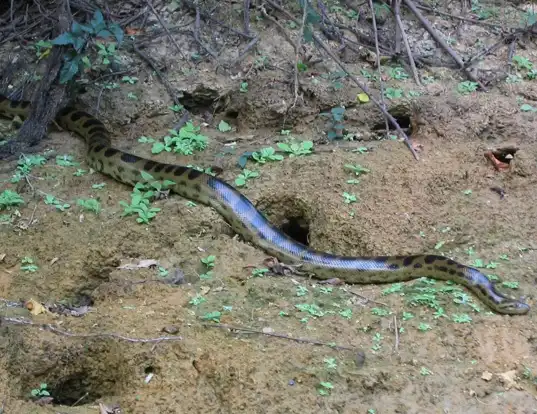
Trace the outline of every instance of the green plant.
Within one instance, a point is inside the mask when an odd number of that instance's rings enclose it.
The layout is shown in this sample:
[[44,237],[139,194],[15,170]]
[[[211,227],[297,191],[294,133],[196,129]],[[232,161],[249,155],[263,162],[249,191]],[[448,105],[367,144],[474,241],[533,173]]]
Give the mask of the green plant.
[[363,174],[371,172],[370,171],[370,170],[361,166],[361,165],[356,164],[356,165],[349,164],[345,164],[344,166],[345,168],[350,170],[355,173],[356,176],[359,176]]
[[[86,51],[88,44],[91,44],[91,40],[96,38],[107,39],[114,37],[118,44],[122,42],[124,35],[123,31],[120,26],[115,23],[106,23],[101,10],[96,10],[92,18],[88,24],[82,24],[76,21],[72,22],[71,31],[62,33],[50,42],[53,45],[70,46],[63,58],[64,62],[60,71],[60,83],[65,83],[71,80],[80,72],[86,68],[91,67],[91,63]],[[102,64],[107,66],[115,56],[116,48],[116,44],[112,43],[106,45],[100,42],[95,42],[97,49],[97,53]]]
[[255,152],[251,153],[251,156],[256,162],[264,164],[268,161],[279,161],[283,160],[283,156],[279,154],[276,154],[276,153],[275,149],[271,147],[267,147]]
[[49,205],[53,205],[56,209],[63,212],[64,211],[69,208],[70,208],[70,204],[61,202],[52,195],[47,194],[44,199],[45,204]]
[[56,164],[59,166],[66,167],[79,166],[79,163],[75,161],[74,160],[73,156],[65,154],[64,155],[60,155],[56,156]]
[[240,85],[240,89],[238,90],[242,93],[244,93],[248,92],[248,84],[247,82],[242,82]]
[[290,157],[293,157],[303,155],[311,154],[314,145],[312,141],[303,141],[299,143],[293,143],[289,144],[285,143],[278,143],[277,146],[283,151],[290,154]]
[[457,90],[460,94],[464,95],[469,94],[476,91],[478,86],[478,83],[469,81],[462,81],[464,82],[460,82],[457,86]]
[[139,78],[132,76],[134,77],[128,76],[123,76],[122,78],[122,82],[126,83],[133,84],[137,83],[138,79]]
[[259,176],[259,172],[253,171],[251,171],[247,169],[243,169],[242,173],[235,179],[235,184],[239,187],[245,186],[246,185],[248,180],[251,179],[255,178]]
[[91,211],[97,214],[99,214],[101,210],[101,206],[98,200],[94,199],[78,199],[77,201],[77,205],[81,207],[82,209],[87,211]]
[[205,280],[210,279],[212,276],[212,269],[214,269],[216,256],[212,255],[200,259],[205,268],[205,273],[200,274],[200,279]]
[[394,68],[390,68],[389,72],[389,76],[393,79],[400,80],[404,80],[409,78],[409,76],[402,67],[396,67]]
[[24,199],[17,193],[10,190],[4,190],[0,195],[0,211],[5,209],[9,210],[11,207],[15,207],[24,204]]
[[226,122],[223,120],[222,119],[218,125],[218,130],[221,132],[228,132],[232,130],[231,126]]
[[269,269],[265,268],[257,268],[252,270],[252,276],[255,277],[261,277],[265,275],[265,274],[269,272]]
[[176,104],[170,107],[169,108],[169,109],[176,113],[182,111],[184,108],[184,106],[179,104]]
[[40,166],[46,163],[46,158],[42,156],[38,155],[33,155],[27,156],[22,153],[18,160],[16,172],[11,178],[11,182],[14,183],[20,182],[21,180],[29,175],[34,166]]
[[170,186],[175,185],[175,182],[168,180],[160,181],[154,179],[152,175],[144,171],[141,171],[141,176],[143,181],[136,183],[131,194],[131,202],[129,204],[124,201],[120,201],[120,205],[125,208],[122,217],[137,214],[136,221],[141,224],[148,224],[156,215],[160,210],[160,208],[150,207],[150,203],[162,193],[167,190]]
[[327,137],[330,141],[343,138],[344,134],[344,127],[343,122],[344,120],[345,108],[341,107],[335,107],[330,110],[330,113],[321,113],[321,115],[329,117],[330,124],[327,133]]
[[195,126],[190,122],[186,122],[188,123],[178,131],[174,130],[169,130],[170,135],[164,137],[164,142],[154,142],[152,148],[152,153],[157,154],[163,151],[179,153],[185,155],[190,155],[197,151],[201,151],[205,149],[207,145],[207,137],[199,133],[200,127]]
[[384,92],[384,96],[388,99],[392,100],[395,99],[399,99],[403,97],[403,90],[399,88],[397,88],[387,87]]
[[37,271],[39,266],[35,265],[35,264],[32,258],[25,256],[21,261],[21,270],[28,273],[33,273]]
[[31,390],[31,396],[35,398],[47,397],[51,395],[47,389],[47,384],[45,383],[41,383],[39,387]]

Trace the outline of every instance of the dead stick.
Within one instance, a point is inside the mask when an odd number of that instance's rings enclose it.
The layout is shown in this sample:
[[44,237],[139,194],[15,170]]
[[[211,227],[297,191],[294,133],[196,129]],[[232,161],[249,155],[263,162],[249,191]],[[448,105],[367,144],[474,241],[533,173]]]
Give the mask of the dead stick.
[[304,338],[297,338],[291,337],[287,335],[273,332],[265,332],[257,330],[250,328],[239,327],[225,324],[212,324],[206,323],[202,325],[205,327],[227,329],[245,332],[249,333],[253,333],[285,339],[301,343],[307,343],[315,345],[326,346],[339,350],[355,351],[355,349],[350,347],[335,345],[325,342]]
[[394,11],[396,22],[400,32],[406,50],[413,75],[415,81],[418,86],[422,86],[420,81],[415,63],[405,30],[401,20],[400,11],[400,0],[395,0],[395,4],[396,6]]
[[164,341],[171,341],[182,340],[183,338],[179,336],[168,336],[153,338],[137,338],[127,337],[119,334],[111,333],[80,334],[69,332],[58,328],[50,324],[39,324],[22,318],[0,317],[0,322],[16,325],[23,325],[36,327],[64,336],[76,338],[110,338],[117,339],[133,343],[152,343]]
[[[373,0],[369,0],[369,5],[372,17],[372,20],[374,37],[376,56],[376,61],[377,69],[379,76],[379,80],[380,94],[379,98],[382,106],[385,110],[386,106],[384,99],[384,83],[382,78],[380,58],[380,54],[378,36],[378,32],[376,22],[376,18],[375,11],[373,3]],[[387,119],[385,118],[386,134],[388,138],[389,132],[389,124]]]
[[[315,33],[312,33],[313,40],[322,48],[362,91],[368,95],[370,99],[380,110],[400,135],[416,160],[420,160],[418,156],[405,132],[401,128],[394,117],[374,98],[368,88],[363,84],[352,74],[349,71],[335,55],[322,41]],[[298,26],[299,22],[290,13],[271,0],[266,0],[267,4],[286,15],[289,19],[294,21]]]
[[458,56],[449,46],[438,34],[430,24],[428,21],[421,13],[413,2],[412,0],[403,0],[406,5],[418,19],[423,26],[438,44],[452,57],[459,66],[466,74],[468,78],[477,83],[483,91],[487,91],[486,87],[473,75],[470,70],[466,69],[464,63]]

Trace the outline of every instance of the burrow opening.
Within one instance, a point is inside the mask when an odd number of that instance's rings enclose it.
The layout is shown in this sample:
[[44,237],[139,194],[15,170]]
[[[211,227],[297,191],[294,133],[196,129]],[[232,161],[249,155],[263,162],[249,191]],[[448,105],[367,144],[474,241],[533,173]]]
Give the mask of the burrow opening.
[[[410,137],[412,133],[411,128],[412,123],[411,122],[411,117],[405,114],[403,115],[394,115],[392,114],[403,131]],[[379,122],[374,125],[372,129],[375,131],[385,131],[386,127],[386,122]],[[390,123],[388,121],[388,127],[390,131],[394,131],[395,127]]]
[[280,228],[283,232],[294,240],[309,247],[309,239],[310,229],[309,222],[302,216],[294,216],[285,219]]
[[310,234],[311,224],[310,217],[312,217],[311,210],[307,203],[292,196],[283,195],[276,198],[273,195],[260,200],[257,204],[257,208],[265,214],[269,218],[270,222],[280,229],[284,233],[291,238],[296,241],[307,246],[310,246]]
[[515,155],[518,150],[518,148],[509,146],[508,147],[504,147],[495,149],[491,151],[495,158],[499,161],[508,164],[514,159]]
[[51,387],[49,391],[54,400],[53,399],[54,404],[70,406],[77,404],[90,404],[104,396],[96,390],[89,378],[89,374],[85,371],[81,371],[70,375],[62,379],[56,384],[51,384]]

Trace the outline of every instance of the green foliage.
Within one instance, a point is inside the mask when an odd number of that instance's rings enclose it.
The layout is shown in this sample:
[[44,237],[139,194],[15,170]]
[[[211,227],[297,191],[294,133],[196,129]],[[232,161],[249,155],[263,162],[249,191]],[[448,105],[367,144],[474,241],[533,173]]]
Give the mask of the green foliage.
[[[71,31],[62,33],[49,43],[52,45],[69,47],[63,57],[64,63],[60,71],[60,83],[64,84],[72,80],[75,76],[86,68],[91,67],[91,63],[86,53],[86,49],[91,40],[97,38],[105,39],[114,38],[119,45],[123,41],[124,35],[123,31],[120,26],[115,23],[109,23],[105,22],[101,10],[96,10],[92,18],[88,24],[84,24],[74,21],[71,27]],[[107,45],[97,42],[98,54],[101,64],[106,65],[111,64],[111,57],[116,53],[116,45],[112,43]],[[40,53],[42,47],[47,45],[39,42],[35,45]]]
[[195,126],[190,122],[186,122],[188,123],[178,131],[174,130],[169,130],[170,135],[164,137],[164,142],[154,142],[152,149],[152,153],[157,154],[163,151],[179,153],[185,155],[190,155],[197,151],[201,151],[205,149],[207,145],[207,137],[199,133],[200,127]]
[[344,135],[343,131],[344,129],[343,121],[344,121],[345,108],[341,107],[336,107],[331,109],[330,113],[321,113],[322,117],[323,116],[329,117],[330,126],[327,132],[327,136],[328,140],[332,141],[336,139],[342,139]]
[[0,195],[0,210],[7,209],[9,210],[12,207],[18,206],[24,204],[24,199],[17,193],[10,190],[4,190]]

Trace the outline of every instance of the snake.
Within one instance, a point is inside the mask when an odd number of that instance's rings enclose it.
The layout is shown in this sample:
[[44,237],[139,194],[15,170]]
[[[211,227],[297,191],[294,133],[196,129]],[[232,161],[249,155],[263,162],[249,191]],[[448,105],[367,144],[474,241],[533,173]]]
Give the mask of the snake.
[[[194,168],[176,164],[166,164],[126,152],[112,146],[110,133],[102,122],[94,116],[74,106],[67,106],[56,114],[55,121],[61,128],[77,134],[85,140],[87,149],[86,161],[91,168],[124,184],[133,186],[138,182],[143,182],[142,172],[149,173],[156,180],[168,180],[174,183],[169,188],[170,192],[213,208],[227,221],[231,228],[247,242],[251,243],[285,264],[299,264],[301,270],[320,280],[336,279],[349,284],[379,284],[403,282],[425,277],[443,281],[450,281],[463,285],[492,310],[499,314],[516,315],[526,314],[531,308],[528,304],[501,293],[486,275],[477,269],[463,264],[444,256],[431,254],[355,257],[338,255],[316,250],[293,239],[273,224],[238,190],[221,179]],[[0,95],[0,116],[12,119],[18,115],[23,121],[30,115],[31,102]]]

